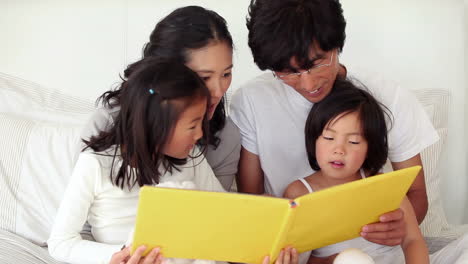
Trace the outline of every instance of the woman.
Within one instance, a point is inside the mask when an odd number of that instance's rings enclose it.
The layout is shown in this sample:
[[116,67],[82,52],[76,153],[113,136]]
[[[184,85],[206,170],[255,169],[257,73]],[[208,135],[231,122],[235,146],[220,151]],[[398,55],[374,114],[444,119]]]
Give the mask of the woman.
[[[151,33],[149,42],[145,44],[143,51],[143,59],[151,57],[161,60],[176,61],[182,62],[197,74],[205,83],[210,93],[211,98],[207,112],[209,119],[209,132],[208,147],[205,153],[206,158],[213,171],[225,190],[229,191],[236,173],[240,151],[240,135],[238,129],[226,115],[225,106],[225,94],[230,85],[232,78],[232,62],[233,42],[224,19],[215,12],[196,6],[190,6],[177,9],[161,20]],[[80,136],[86,140],[104,130],[109,130],[120,109],[120,101],[121,91],[118,87],[116,90],[106,92],[101,98],[103,106],[96,111]],[[146,258],[140,258],[146,247],[140,246],[132,257],[130,257],[129,246],[114,254],[111,263],[160,263],[162,255],[158,254],[159,249],[153,249],[152,253]],[[282,264],[296,264],[298,260],[297,250],[290,248],[285,248],[275,263]],[[124,73],[125,80],[143,62],[140,60],[128,66]],[[270,263],[267,256],[263,263]]]
[[[233,42],[224,19],[213,11],[196,6],[189,6],[177,9],[161,20],[155,27],[150,36],[149,42],[145,44],[143,51],[143,58],[153,57],[160,60],[181,61],[200,76],[210,91],[211,99],[207,110],[210,121],[210,134],[209,145],[205,154],[206,158],[214,173],[225,189],[229,191],[236,173],[240,151],[240,137],[238,129],[226,115],[225,106],[225,94],[230,85],[232,78],[232,60]],[[118,87],[116,90],[106,92],[101,98],[103,106],[96,111],[80,136],[87,140],[93,135],[97,135],[100,131],[109,129],[120,108],[120,99],[121,91]],[[124,79],[128,77],[141,62],[141,60],[128,66],[124,73]]]

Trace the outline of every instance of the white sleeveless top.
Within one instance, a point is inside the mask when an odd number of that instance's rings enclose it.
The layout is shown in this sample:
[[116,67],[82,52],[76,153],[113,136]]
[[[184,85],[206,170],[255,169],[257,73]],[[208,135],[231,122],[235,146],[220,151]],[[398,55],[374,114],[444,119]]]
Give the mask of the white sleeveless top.
[[[299,182],[300,180],[307,189],[309,193],[312,193],[313,191],[312,187],[310,185],[305,179],[306,178],[301,178],[300,177]],[[361,167],[360,172],[360,174],[362,179],[366,178],[364,170]]]
[[[370,242],[361,237],[356,238],[337,243],[313,250],[311,254],[317,257],[326,257],[335,254],[339,253],[344,250],[348,248],[356,248],[360,249],[372,257],[376,264],[395,264],[404,263],[404,254],[401,246],[393,246],[395,247],[386,246]],[[303,178],[300,178],[300,180],[308,190],[311,194],[313,190],[309,183]],[[361,168],[360,172],[361,178],[366,178],[364,171]]]

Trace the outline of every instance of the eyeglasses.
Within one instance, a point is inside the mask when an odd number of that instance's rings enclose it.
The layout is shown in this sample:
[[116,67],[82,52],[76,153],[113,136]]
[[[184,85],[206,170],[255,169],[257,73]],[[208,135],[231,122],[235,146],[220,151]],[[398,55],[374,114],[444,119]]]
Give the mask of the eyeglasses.
[[278,74],[273,72],[273,75],[277,78],[289,83],[296,82],[298,81],[300,76],[305,73],[312,74],[316,74],[320,73],[324,71],[333,63],[333,59],[335,52],[336,51],[333,51],[330,57],[330,59],[329,63],[325,63],[312,66],[312,67],[302,72],[298,72],[282,74]]

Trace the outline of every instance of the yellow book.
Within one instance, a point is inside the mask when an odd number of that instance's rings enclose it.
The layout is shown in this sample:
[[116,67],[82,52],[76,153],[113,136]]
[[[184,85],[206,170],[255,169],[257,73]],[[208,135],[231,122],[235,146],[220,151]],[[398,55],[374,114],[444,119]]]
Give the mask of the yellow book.
[[146,245],[150,248],[159,246],[165,257],[224,261],[248,263],[261,263],[266,254],[271,256],[271,263],[275,260],[281,249],[289,245],[295,247],[299,252],[303,252],[353,238],[358,237],[362,226],[378,221],[378,217],[382,214],[399,208],[401,202],[418,173],[421,167],[413,167],[367,178],[304,195],[292,201],[280,198],[242,194],[199,191],[152,187],[142,187],[140,194],[132,251],[140,245]]

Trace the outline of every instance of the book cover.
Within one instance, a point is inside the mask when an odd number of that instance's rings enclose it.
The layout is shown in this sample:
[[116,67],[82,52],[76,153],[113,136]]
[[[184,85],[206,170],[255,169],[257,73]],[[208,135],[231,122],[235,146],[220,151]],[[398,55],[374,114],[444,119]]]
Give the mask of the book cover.
[[284,247],[290,245],[303,252],[331,244],[358,237],[362,226],[378,221],[378,217],[382,214],[399,208],[402,200],[421,168],[419,165],[401,170],[375,176],[329,188],[302,196],[292,201],[282,198],[232,193],[224,193],[151,187],[143,187],[140,192],[138,210],[133,241],[133,251],[140,245],[147,245],[149,249],[158,246],[165,257],[224,261],[248,263],[261,263],[265,255],[270,255],[272,263]]

